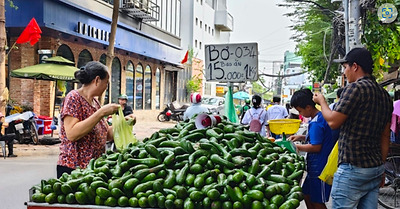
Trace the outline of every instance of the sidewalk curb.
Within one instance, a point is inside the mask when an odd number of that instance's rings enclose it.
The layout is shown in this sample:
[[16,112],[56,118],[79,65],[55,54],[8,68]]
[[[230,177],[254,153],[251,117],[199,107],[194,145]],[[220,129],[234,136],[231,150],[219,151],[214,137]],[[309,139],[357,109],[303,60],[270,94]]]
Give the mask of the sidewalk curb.
[[[14,144],[14,154],[18,155],[18,157],[27,156],[34,156],[40,155],[38,156],[55,155],[59,155],[59,147],[60,143],[52,145],[44,145],[22,144]],[[152,121],[146,121],[142,120],[137,122],[134,127],[135,137],[141,142],[145,137],[149,137],[155,132],[165,128],[170,128],[176,125],[178,123],[171,121],[166,122]],[[53,137],[57,138],[58,136],[56,131]],[[46,136],[39,136],[40,139]],[[8,149],[7,152],[8,154]]]
[[23,156],[31,156],[35,155],[36,156],[54,155],[58,155],[59,153],[59,144],[49,145],[42,145],[24,144],[14,144],[14,154],[18,155],[18,157]]

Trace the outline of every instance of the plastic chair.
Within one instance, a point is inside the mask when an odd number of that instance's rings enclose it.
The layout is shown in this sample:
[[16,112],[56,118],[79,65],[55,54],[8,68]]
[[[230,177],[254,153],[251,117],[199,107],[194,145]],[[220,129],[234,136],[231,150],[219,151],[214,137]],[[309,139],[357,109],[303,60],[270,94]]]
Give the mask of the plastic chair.
[[57,119],[55,118],[53,118],[52,123],[51,121],[50,129],[53,131],[57,129],[58,129],[58,125],[57,127],[55,120]]
[[38,130],[38,135],[43,135],[44,129],[44,120],[37,118],[35,118],[36,126],[37,132]]

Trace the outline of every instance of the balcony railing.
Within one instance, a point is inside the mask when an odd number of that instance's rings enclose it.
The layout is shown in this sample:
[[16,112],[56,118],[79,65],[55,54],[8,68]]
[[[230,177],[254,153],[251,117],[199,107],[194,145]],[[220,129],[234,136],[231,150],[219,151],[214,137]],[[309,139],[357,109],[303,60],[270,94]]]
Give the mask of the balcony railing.
[[233,16],[226,10],[218,10],[220,11],[216,11],[215,18],[215,24],[216,28],[221,30],[222,31],[232,31],[233,29]]
[[121,10],[137,18],[142,19],[142,21],[158,21],[159,19],[160,11],[160,7],[156,4],[149,0],[122,0]]

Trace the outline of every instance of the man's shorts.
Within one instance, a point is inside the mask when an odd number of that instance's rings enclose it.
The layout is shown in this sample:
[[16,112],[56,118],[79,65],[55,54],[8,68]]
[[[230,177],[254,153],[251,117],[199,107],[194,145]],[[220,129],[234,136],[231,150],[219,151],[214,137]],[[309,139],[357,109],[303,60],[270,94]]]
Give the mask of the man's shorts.
[[329,198],[331,190],[331,185],[329,185],[324,182],[317,177],[311,177],[307,176],[304,182],[302,187],[304,196],[305,195],[309,195],[312,202],[317,203],[324,203],[329,201]]

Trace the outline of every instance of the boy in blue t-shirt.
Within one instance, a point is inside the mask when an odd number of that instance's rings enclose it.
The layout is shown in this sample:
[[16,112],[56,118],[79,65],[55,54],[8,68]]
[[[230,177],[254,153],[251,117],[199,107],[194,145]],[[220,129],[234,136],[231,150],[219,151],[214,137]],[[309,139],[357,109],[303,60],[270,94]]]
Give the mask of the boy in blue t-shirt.
[[325,166],[328,157],[335,143],[332,137],[332,133],[331,129],[323,117],[321,112],[315,107],[315,102],[312,100],[313,96],[312,92],[308,89],[302,89],[295,92],[291,99],[291,106],[298,110],[299,114],[305,117],[309,117],[313,118],[309,122],[308,131],[307,135],[294,135],[289,137],[289,140],[296,141],[305,141],[305,144],[296,144],[297,151],[307,152],[307,175],[302,187],[305,198],[304,197],[307,208],[326,208],[325,202],[329,201],[330,190],[331,192],[331,186],[322,181],[318,178]]

